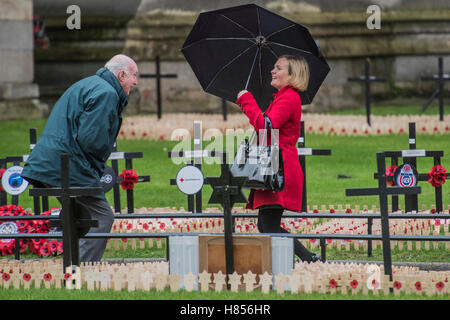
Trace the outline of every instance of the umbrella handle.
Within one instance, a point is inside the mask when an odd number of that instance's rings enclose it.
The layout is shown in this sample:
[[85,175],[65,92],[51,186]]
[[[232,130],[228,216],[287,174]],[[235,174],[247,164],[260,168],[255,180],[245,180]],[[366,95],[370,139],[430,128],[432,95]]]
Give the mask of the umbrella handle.
[[256,59],[259,53],[260,47],[257,47],[257,51],[254,58],[251,68],[244,90],[247,90],[251,76],[255,65]]

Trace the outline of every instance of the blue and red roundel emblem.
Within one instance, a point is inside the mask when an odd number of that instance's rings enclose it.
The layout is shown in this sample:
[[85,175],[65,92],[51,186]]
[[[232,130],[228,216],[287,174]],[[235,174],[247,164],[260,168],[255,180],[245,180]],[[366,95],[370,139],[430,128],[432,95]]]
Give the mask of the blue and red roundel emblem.
[[395,177],[396,185],[402,187],[412,187],[417,185],[417,172],[415,168],[411,165],[406,163],[398,167],[395,173]]

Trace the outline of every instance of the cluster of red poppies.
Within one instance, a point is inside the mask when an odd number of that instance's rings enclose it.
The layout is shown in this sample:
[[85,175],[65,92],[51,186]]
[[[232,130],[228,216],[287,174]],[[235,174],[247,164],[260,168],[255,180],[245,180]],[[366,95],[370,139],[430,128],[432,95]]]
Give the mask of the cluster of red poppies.
[[[0,231],[12,233],[48,233],[50,229],[49,226],[49,220],[20,220],[16,221],[12,220],[13,221],[0,221]],[[32,240],[22,239],[19,240],[21,253],[25,252],[27,248],[39,256],[54,256],[62,253],[62,241],[41,238]],[[21,206],[11,205],[0,206],[0,216],[23,216],[30,215]],[[0,239],[0,255],[5,256],[14,254],[15,246],[15,239]],[[51,210],[41,213],[41,215],[51,215]]]
[[440,187],[445,183],[446,179],[446,168],[440,165],[435,165],[430,171],[428,174],[428,182],[434,187]]
[[397,171],[398,166],[394,165],[391,165],[386,168],[386,173],[387,181],[386,183],[391,186],[395,186],[396,183],[395,182],[394,176],[396,169]]
[[[28,225],[27,221],[0,221],[0,233],[16,233],[18,232],[23,233],[27,233],[28,229]],[[22,207],[13,205],[6,206],[0,206],[0,216],[20,216],[29,215]],[[15,239],[5,239],[1,238],[0,241],[0,254],[3,256],[10,255],[14,254],[15,244]],[[25,251],[27,247],[27,241],[21,238],[19,241],[21,253]]]
[[134,189],[134,185],[138,182],[138,176],[136,171],[131,169],[132,170],[123,170],[121,174],[120,175],[123,179],[121,183],[120,183],[123,190],[132,190]]

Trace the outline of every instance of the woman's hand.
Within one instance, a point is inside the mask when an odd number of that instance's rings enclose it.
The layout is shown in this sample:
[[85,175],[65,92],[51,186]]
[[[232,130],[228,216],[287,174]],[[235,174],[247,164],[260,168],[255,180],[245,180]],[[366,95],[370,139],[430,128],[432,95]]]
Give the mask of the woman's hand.
[[237,96],[237,100],[238,99],[244,94],[248,92],[247,90],[243,90],[239,92]]

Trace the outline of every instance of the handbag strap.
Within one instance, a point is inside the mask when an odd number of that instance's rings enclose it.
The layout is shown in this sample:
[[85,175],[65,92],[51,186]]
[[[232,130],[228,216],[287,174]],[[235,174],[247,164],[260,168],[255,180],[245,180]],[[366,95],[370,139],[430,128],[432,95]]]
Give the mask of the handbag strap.
[[[266,140],[267,130],[270,130],[271,136],[271,144],[274,145],[279,145],[278,139],[277,138],[274,132],[272,124],[270,118],[266,115],[264,115],[265,123],[264,133],[263,140],[263,145],[267,144],[266,143]],[[274,142],[275,140],[275,144]]]

